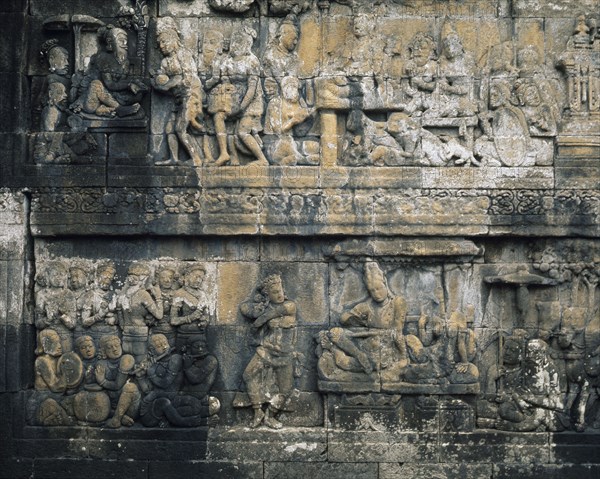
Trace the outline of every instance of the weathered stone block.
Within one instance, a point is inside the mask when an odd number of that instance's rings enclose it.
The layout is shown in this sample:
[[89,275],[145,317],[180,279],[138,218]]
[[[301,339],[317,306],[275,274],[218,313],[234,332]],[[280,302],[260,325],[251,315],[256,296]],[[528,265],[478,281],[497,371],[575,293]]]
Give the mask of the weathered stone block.
[[148,473],[148,477],[152,479],[175,479],[182,476],[194,477],[200,479],[211,479],[217,477],[226,479],[230,478],[232,479],[242,477],[250,479],[263,479],[263,466],[262,462],[246,462],[242,463],[228,462],[214,462],[216,461],[202,462],[198,461],[191,463],[182,458],[180,461],[157,461],[149,463]]
[[331,431],[328,436],[328,460],[332,462],[425,462],[437,461],[438,456],[438,446],[436,436],[431,434],[407,433],[389,434],[378,432],[361,431],[357,432],[343,432]]
[[217,428],[209,433],[209,443],[208,458],[213,461],[222,461],[241,462],[247,457],[251,457],[255,460],[266,461],[280,461],[284,462],[300,460],[310,462],[322,462],[326,460],[327,446],[327,437],[325,431],[317,429],[284,429],[280,431],[275,431],[264,429],[255,430],[253,443],[247,443],[248,428],[237,428],[225,430]]
[[383,463],[379,465],[379,479],[399,479],[407,477],[414,479],[440,478],[449,479],[487,479],[492,477],[492,464],[437,464],[433,463],[427,464],[405,464]]
[[295,462],[267,462],[265,465],[265,478],[272,479],[280,478],[293,479],[300,479],[308,476],[315,477],[325,477],[333,479],[343,479],[347,477],[352,477],[358,479],[373,479],[378,478],[378,470],[376,464],[353,463],[317,463]]

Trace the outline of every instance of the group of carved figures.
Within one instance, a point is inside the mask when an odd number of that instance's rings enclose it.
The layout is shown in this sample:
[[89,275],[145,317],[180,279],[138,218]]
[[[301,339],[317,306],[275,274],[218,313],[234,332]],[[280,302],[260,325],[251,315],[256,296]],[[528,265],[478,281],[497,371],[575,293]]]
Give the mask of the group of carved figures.
[[[149,265],[135,262],[128,269],[125,286],[119,291],[113,290],[116,268],[112,262],[101,263],[92,269],[90,265],[73,264],[68,267],[62,262],[56,261],[46,265],[36,278],[36,299],[35,324],[38,330],[37,358],[35,362],[35,393],[32,399],[33,422],[43,425],[69,425],[77,423],[104,424],[109,427],[131,426],[137,419],[146,426],[194,426],[203,424],[218,413],[220,406],[219,400],[208,395],[216,377],[219,362],[208,350],[206,330],[210,314],[208,301],[202,286],[206,273],[204,266],[195,263],[180,267],[181,271],[174,266],[163,266],[156,272],[156,280]],[[96,277],[90,281],[93,271]]]
[[[327,75],[313,79],[300,79],[302,60],[297,51],[301,31],[298,16],[291,14],[279,22],[276,33],[260,59],[253,51],[258,33],[246,24],[236,26],[228,39],[216,28],[202,32],[202,52],[198,54],[184,45],[179,27],[172,17],[158,18],[156,40],[162,57],[158,69],[150,69],[150,77],[131,73],[127,30],[113,25],[96,26],[100,47],[85,67],[71,76],[68,52],[53,39],[45,42],[41,50],[50,67],[40,125],[46,133],[72,128],[65,141],[52,144],[52,136],[40,134],[36,156],[41,161],[61,161],[70,155],[69,141],[85,152],[94,147],[92,139],[86,138],[82,145],[81,135],[94,120],[123,120],[118,127],[126,128],[127,120],[144,119],[143,98],[150,89],[163,95],[170,104],[164,125],[169,157],[155,160],[158,165],[192,162],[196,166],[240,165],[240,158],[263,165],[319,164],[320,158],[319,138],[329,122],[344,121],[338,161],[344,165],[513,166],[552,165],[554,139],[561,114],[556,86],[546,79],[540,50],[530,45],[518,50],[515,62],[512,43],[504,42],[489,48],[486,67],[479,67],[453,27],[445,28],[439,43],[429,34],[418,32],[405,49],[369,33],[373,18],[357,15],[353,32],[341,51],[329,52],[334,66]],[[599,69],[595,46],[600,42],[591,20],[578,19],[576,29],[557,65],[567,73],[570,111],[598,111]],[[583,52],[588,54],[585,75],[575,67]],[[386,120],[372,120],[368,112],[385,112]],[[326,112],[335,112],[332,121]]]
[[[116,266],[110,261],[93,264],[55,260],[44,264],[36,279],[37,358],[35,362],[35,391],[29,408],[33,424],[47,425],[97,424],[111,427],[130,426],[137,422],[149,427],[168,426],[192,427],[216,421],[220,400],[209,395],[217,374],[218,361],[208,348],[207,328],[212,310],[205,283],[206,267],[198,263],[131,263],[122,289],[114,291]],[[556,325],[550,329],[541,323],[557,315],[540,302],[541,320],[539,329],[524,329],[518,320],[511,331],[498,333],[498,340],[478,349],[474,326],[475,308],[471,305],[445,313],[443,296],[422,306],[419,318],[409,327],[407,300],[391,291],[385,271],[379,263],[369,259],[354,266],[362,275],[368,297],[344,307],[338,325],[315,335],[319,391],[344,395],[456,395],[477,397],[477,426],[518,431],[600,428],[600,328],[595,301],[590,300],[591,314],[584,308],[564,307]],[[294,411],[295,381],[301,374],[305,357],[297,346],[297,304],[286,296],[280,275],[272,274],[263,278],[238,310],[256,336],[256,347],[242,374],[243,386],[233,400],[232,407],[253,408],[252,427],[282,428],[280,413]],[[522,272],[498,277],[522,288],[533,274]],[[597,282],[589,282],[593,298]],[[485,356],[495,359],[481,362]]]

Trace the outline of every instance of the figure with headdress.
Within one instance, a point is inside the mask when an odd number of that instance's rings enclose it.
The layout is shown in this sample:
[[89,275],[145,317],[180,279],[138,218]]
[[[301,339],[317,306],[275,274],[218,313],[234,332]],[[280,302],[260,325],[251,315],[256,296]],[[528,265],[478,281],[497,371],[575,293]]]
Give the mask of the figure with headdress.
[[[218,72],[213,72],[213,77],[207,81],[206,86],[210,90],[208,103],[209,111],[213,115],[219,151],[219,156],[213,165],[218,166],[228,164],[239,164],[237,153],[238,149],[253,157],[253,161],[263,165],[269,164],[262,150],[262,141],[258,134],[262,131],[262,118],[265,108],[263,91],[260,79],[261,67],[258,59],[251,50],[257,35],[256,31],[249,27],[245,27],[234,32],[231,39],[230,53],[220,64]],[[227,120],[235,120],[234,134],[231,144],[228,144],[228,136],[226,124]]]
[[129,267],[126,286],[117,297],[117,310],[119,321],[123,336],[123,348],[124,352],[132,355],[138,364],[146,358],[149,327],[162,319],[164,313],[163,308],[162,295],[159,287],[153,284],[150,268],[146,265],[141,263],[134,263]]
[[[263,424],[274,429],[281,429],[282,423],[276,419],[280,412],[289,409],[289,402],[294,386],[294,362],[297,356],[295,349],[296,341],[296,303],[286,298],[280,276],[274,273],[263,280],[256,294],[252,299],[241,304],[240,311],[244,317],[252,321],[252,327],[260,333],[260,341],[254,355],[244,370],[243,379],[246,386],[249,402],[254,411],[251,427],[255,428]],[[244,401],[237,397],[233,405],[244,406]]]
[[318,365],[320,375],[323,380],[346,382],[352,378],[379,383],[378,376],[385,381],[398,381],[402,371],[409,363],[408,349],[411,342],[421,342],[413,335],[408,342],[404,334],[404,327],[407,311],[407,303],[404,298],[394,295],[389,289],[385,275],[377,263],[369,260],[364,266],[364,280],[369,296],[365,301],[361,301],[340,316],[340,326],[321,333],[321,349],[317,353],[320,357]]
[[139,112],[141,108],[140,101],[147,87],[142,80],[131,77],[129,73],[128,42],[127,31],[112,25],[108,25],[98,30],[99,39],[104,48],[92,56],[87,70],[79,82],[80,96],[70,107],[75,113],[81,112],[102,117],[125,117],[133,115]]
[[202,157],[194,145],[188,132],[190,125],[196,132],[204,132],[205,128],[201,121],[203,114],[203,109],[202,105],[204,93],[202,83],[198,75],[198,68],[191,51],[182,44],[179,31],[172,17],[165,17],[160,19],[157,27],[158,45],[164,57],[161,61],[160,67],[153,79],[152,84],[157,91],[167,93],[173,96],[175,100],[173,115],[166,128],[167,137],[171,158],[157,164],[172,164],[179,161],[179,142],[183,146],[195,166],[202,166]]

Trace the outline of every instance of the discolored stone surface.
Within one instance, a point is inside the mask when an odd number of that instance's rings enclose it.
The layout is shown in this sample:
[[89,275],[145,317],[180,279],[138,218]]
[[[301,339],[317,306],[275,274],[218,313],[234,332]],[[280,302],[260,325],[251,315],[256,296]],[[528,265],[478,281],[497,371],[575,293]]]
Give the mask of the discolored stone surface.
[[600,198],[598,160],[600,153],[600,19],[590,0],[384,0],[156,0],[82,1],[10,0],[0,6],[0,384],[0,477],[301,477],[414,478],[597,477],[600,422]]

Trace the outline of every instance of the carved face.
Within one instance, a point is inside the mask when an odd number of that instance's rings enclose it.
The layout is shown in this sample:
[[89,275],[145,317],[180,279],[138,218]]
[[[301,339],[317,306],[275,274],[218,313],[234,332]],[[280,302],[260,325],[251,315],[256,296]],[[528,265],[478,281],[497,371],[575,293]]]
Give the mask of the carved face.
[[207,352],[207,346],[205,341],[203,340],[197,340],[192,343],[190,348],[192,356],[193,355],[201,355]]
[[205,55],[213,56],[216,54],[222,53],[223,49],[223,35],[219,32],[209,32],[211,31],[205,33],[203,44],[203,51]]
[[173,270],[165,269],[160,272],[158,278],[159,284],[162,289],[171,289],[173,286],[175,273]]
[[105,268],[99,272],[98,279],[98,286],[103,290],[108,290],[114,278],[115,274],[115,270],[111,268]]
[[122,352],[121,341],[116,337],[106,342],[104,346],[104,351],[105,356],[109,359],[117,359],[122,356]]
[[251,36],[242,32],[237,32],[239,33],[233,35],[231,41],[230,50],[233,56],[239,56],[248,54],[251,50],[253,42],[253,40]]
[[522,348],[519,342],[509,339],[505,343],[504,347],[503,352],[504,363],[510,365],[516,365],[520,363],[522,359]]
[[141,283],[145,278],[146,277],[142,275],[135,272],[130,272],[127,277],[127,282],[131,285],[135,285]]
[[417,66],[422,66],[426,65],[429,60],[433,55],[433,51],[431,45],[425,40],[419,40],[414,43],[411,50],[411,58]]
[[489,98],[490,108],[497,108],[503,106],[505,103],[505,94],[502,88],[498,85],[493,85],[490,89]]
[[71,289],[75,290],[84,289],[87,283],[86,275],[83,269],[75,268],[70,271],[70,285]]
[[454,34],[452,34],[444,39],[443,46],[443,52],[444,56],[448,59],[452,59],[460,56],[463,52],[463,47],[459,37]]
[[48,276],[50,286],[54,288],[64,288],[66,284],[66,271],[61,268],[54,267],[50,269]]
[[164,55],[170,55],[178,50],[179,44],[178,39],[176,33],[169,30],[161,32],[158,37],[158,44],[161,51]]
[[388,296],[388,292],[387,288],[383,279],[377,276],[368,280],[366,284],[368,291],[372,299],[377,302],[383,302]]
[[83,359],[92,359],[96,355],[96,351],[94,343],[91,338],[87,338],[81,342],[78,347],[78,351],[80,355]]
[[283,95],[286,100],[294,102],[298,101],[299,97],[299,86],[297,78],[292,77],[288,77],[283,80],[282,85],[282,89]]
[[205,276],[205,272],[199,269],[195,269],[187,274],[186,279],[186,285],[192,288],[197,289],[201,287],[203,283]]
[[278,85],[276,80],[270,77],[265,79],[264,86],[265,94],[266,94],[268,98],[272,98],[276,96],[278,93]]
[[539,340],[530,340],[527,345],[526,352],[526,360],[537,365],[541,365],[544,363],[546,356],[546,352],[543,341]]
[[283,47],[290,52],[294,50],[298,42],[298,33],[294,25],[288,24],[283,24],[281,27],[280,40]]
[[522,91],[520,91],[518,95],[521,103],[526,106],[531,106],[536,107],[541,104],[541,100],[539,92],[537,88],[533,85],[529,85],[524,87]]
[[370,29],[370,23],[368,19],[360,16],[355,18],[354,25],[354,32],[355,36],[361,38],[369,35]]
[[285,298],[283,287],[281,282],[277,281],[267,285],[266,292],[271,302],[276,304],[280,304],[284,302]]
[[160,334],[156,334],[151,337],[150,344],[150,348],[155,356],[159,356],[167,352],[170,346],[167,339],[164,335]]
[[61,345],[60,337],[56,331],[50,330],[46,330],[41,338],[42,344],[42,348],[45,354],[55,357],[57,357],[63,354],[62,343]]
[[68,57],[67,51],[60,47],[52,48],[48,54],[48,59],[49,67],[50,71],[59,74],[64,74],[68,73],[69,62]]
[[123,52],[127,52],[128,48],[127,41],[127,34],[123,29],[112,29],[112,30],[107,39],[107,51]]

